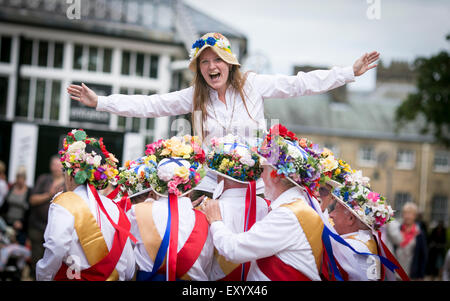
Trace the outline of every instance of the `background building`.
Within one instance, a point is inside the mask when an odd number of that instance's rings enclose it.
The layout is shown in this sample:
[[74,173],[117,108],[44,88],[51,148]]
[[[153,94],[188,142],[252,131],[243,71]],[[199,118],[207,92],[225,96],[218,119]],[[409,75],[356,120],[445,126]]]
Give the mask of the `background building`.
[[[431,135],[425,135],[420,132],[423,120],[408,124],[397,131],[395,121],[395,110],[408,94],[415,92],[414,75],[407,63],[393,61],[390,66],[383,66],[382,61],[377,68],[377,79],[376,90],[369,92],[351,92],[344,86],[325,94],[301,97],[297,99],[273,99],[265,101],[265,113],[268,120],[277,119],[300,136],[307,137],[322,147],[327,147],[333,151],[336,156],[346,161],[355,169],[361,169],[364,175],[371,178],[371,185],[374,190],[387,197],[394,209],[400,210],[406,201],[412,201],[418,204],[424,220],[433,224],[441,220],[448,226],[450,214],[449,200],[450,196],[449,176],[450,170],[450,152],[436,143]],[[328,68],[321,66],[299,66],[293,69],[295,74],[299,71],[307,72],[319,68]]]
[[87,0],[65,1],[43,0],[38,1],[2,0],[0,6],[0,160],[8,163],[8,180],[14,180],[16,169],[21,165],[28,166],[28,184],[32,186],[36,176],[47,171],[50,156],[57,153],[65,134],[73,128],[84,128],[90,136],[102,136],[109,148],[121,161],[134,158],[143,154],[145,144],[156,139],[167,137],[173,129],[170,117],[150,119],[129,118],[96,111],[70,99],[65,88],[70,84],[84,82],[99,95],[120,94],[142,94],[165,93],[189,86],[192,75],[188,69],[188,54],[193,41],[208,31],[219,31],[228,37],[238,57],[243,58],[247,51],[247,40],[245,36],[232,28],[187,5],[182,0]]

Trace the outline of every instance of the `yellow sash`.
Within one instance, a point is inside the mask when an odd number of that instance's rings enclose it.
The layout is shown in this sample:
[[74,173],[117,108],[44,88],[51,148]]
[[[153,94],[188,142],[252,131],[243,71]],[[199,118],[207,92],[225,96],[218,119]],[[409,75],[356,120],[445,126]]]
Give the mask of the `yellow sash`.
[[319,271],[321,267],[322,253],[323,252],[322,237],[323,228],[324,228],[323,222],[320,217],[303,199],[297,199],[291,203],[280,205],[289,209],[294,213],[298,220],[302,228],[311,247],[313,255],[314,255],[317,267]]
[[[104,258],[109,252],[108,248],[101,231],[92,213],[84,200],[80,196],[73,192],[66,192],[57,196],[53,201],[53,203],[60,205],[70,212],[74,217],[74,226],[78,236],[81,246],[89,264],[92,266]],[[112,274],[108,277],[107,281],[117,281],[119,277],[117,270],[115,268]]]
[[351,239],[356,240],[366,245],[370,252],[370,253],[379,255],[378,254],[377,245],[374,239],[372,238],[370,239],[366,242],[363,241],[358,238],[357,235],[353,235],[345,238],[346,239]]

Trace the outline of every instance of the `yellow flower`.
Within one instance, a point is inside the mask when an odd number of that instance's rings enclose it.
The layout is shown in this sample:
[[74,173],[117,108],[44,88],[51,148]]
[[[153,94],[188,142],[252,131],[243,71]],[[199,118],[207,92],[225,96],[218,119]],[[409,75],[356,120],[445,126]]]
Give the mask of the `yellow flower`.
[[322,154],[323,157],[334,156],[333,152],[329,149],[328,148],[324,148]]
[[178,176],[183,179],[186,180],[189,178],[189,170],[184,166],[179,167],[174,173],[177,177]]
[[235,162],[234,161],[230,161],[228,164],[228,168],[230,168],[234,166],[235,164]]
[[229,159],[225,158],[222,161],[222,162],[219,167],[219,171],[224,171],[228,169]]
[[71,155],[70,156],[70,162],[73,162],[71,163],[75,162],[76,158],[77,157],[73,154]]
[[337,168],[334,173],[335,175],[339,175],[341,172],[342,171],[338,168]]
[[337,168],[338,167],[338,163],[335,159],[333,155],[331,155],[321,160],[321,162],[324,168],[324,172],[331,171]]

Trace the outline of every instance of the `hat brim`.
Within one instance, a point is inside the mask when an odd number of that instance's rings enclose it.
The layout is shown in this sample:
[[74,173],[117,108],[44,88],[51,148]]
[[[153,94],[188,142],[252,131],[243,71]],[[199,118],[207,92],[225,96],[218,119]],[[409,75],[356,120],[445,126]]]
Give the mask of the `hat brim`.
[[208,171],[210,171],[216,174],[217,175],[221,176],[230,180],[234,181],[238,183],[244,184],[248,184],[251,182],[247,181],[241,181],[234,178],[228,175],[222,173],[216,170],[210,168],[206,165],[203,167]]
[[229,64],[234,65],[240,66],[240,64],[237,59],[234,55],[216,46],[212,46],[208,44],[205,44],[197,53],[194,58],[193,58],[189,64],[189,68],[194,74],[197,70],[197,62],[198,58],[203,51],[208,48],[210,48],[224,61]]
[[327,179],[326,184],[327,184],[333,187],[334,188],[338,188],[343,186],[342,184],[334,180],[330,180],[332,179],[328,180]]
[[[194,188],[193,188],[177,196],[179,197],[183,197],[185,196],[194,190]],[[156,194],[161,197],[169,197],[169,194],[163,194],[158,192],[154,189],[153,189],[155,193]]]
[[128,197],[131,198],[132,198],[140,195],[150,191],[152,190],[151,186],[150,188],[145,189],[139,192],[133,194]]

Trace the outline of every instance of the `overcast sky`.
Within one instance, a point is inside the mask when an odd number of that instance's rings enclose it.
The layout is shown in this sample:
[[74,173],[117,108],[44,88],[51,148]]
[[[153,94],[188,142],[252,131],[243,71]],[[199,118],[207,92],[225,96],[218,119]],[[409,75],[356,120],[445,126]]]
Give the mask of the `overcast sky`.
[[[449,50],[450,43],[445,40],[446,34],[450,33],[450,0],[444,0],[242,0],[184,0],[190,5],[229,25],[247,36],[250,55],[261,54],[268,59],[269,65],[268,73],[292,74],[294,64],[311,64],[323,66],[340,66],[351,65],[361,54],[374,50],[380,51],[383,62],[389,63],[393,60],[407,60],[411,62],[418,56],[429,56],[443,49]],[[355,90],[373,87],[375,71],[358,79],[358,83],[352,86]],[[380,10],[376,10],[378,2]]]

